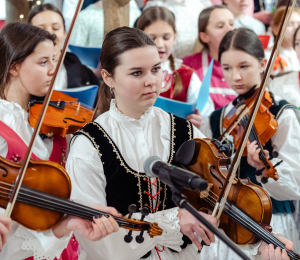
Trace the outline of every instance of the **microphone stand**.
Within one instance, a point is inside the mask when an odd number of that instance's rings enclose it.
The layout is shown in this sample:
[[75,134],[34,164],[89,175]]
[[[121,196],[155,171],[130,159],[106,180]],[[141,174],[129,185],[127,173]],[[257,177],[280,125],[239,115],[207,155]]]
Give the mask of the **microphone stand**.
[[172,191],[172,199],[176,206],[180,208],[186,209],[189,212],[197,219],[203,224],[213,233],[228,246],[238,255],[243,259],[246,260],[250,260],[250,258],[243,253],[237,246],[237,245],[230,240],[227,236],[218,229],[215,227],[205,218],[191,205],[189,203],[186,198],[186,197],[181,194],[181,191],[183,187],[181,187],[172,182],[169,172],[164,169],[161,168],[159,171],[160,180],[170,186],[170,187]]

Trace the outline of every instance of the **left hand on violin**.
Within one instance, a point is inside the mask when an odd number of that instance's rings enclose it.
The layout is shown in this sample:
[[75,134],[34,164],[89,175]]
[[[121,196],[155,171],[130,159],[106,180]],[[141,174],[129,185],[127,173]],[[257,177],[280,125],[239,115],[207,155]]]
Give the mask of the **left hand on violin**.
[[[247,161],[249,164],[257,169],[259,169],[263,168],[263,166],[259,158],[259,153],[261,149],[259,147],[258,149],[257,141],[253,141],[251,144],[250,141],[247,141],[247,151],[248,153],[247,157]],[[269,157],[269,151],[265,150],[263,151],[267,158]]]
[[[263,260],[288,260],[290,259],[286,251],[287,250],[282,250],[278,247],[275,249],[273,244],[267,245],[267,244],[263,242],[259,249],[258,249],[261,254]],[[292,250],[293,248],[293,242],[285,238],[281,237],[276,237],[282,242],[283,242],[288,250]]]

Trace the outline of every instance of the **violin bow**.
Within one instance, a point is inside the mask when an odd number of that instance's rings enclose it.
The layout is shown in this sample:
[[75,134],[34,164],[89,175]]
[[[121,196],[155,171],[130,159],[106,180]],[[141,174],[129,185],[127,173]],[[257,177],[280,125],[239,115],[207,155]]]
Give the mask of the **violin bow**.
[[[275,41],[270,58],[267,65],[266,71],[261,82],[257,96],[254,102],[253,108],[250,114],[248,122],[235,155],[232,161],[231,166],[221,192],[214,209],[213,213],[214,217],[217,211],[218,211],[217,219],[219,219],[221,215],[225,205],[232,184],[235,178],[235,174],[239,165],[242,155],[244,150],[252,127],[264,93],[267,86],[267,79],[269,78],[281,45],[286,28],[294,8],[296,1],[297,0],[293,0],[292,6],[290,7],[291,0],[289,0],[286,7],[280,26],[278,35]],[[276,178],[272,177],[274,179]]]
[[38,135],[45,115],[52,93],[54,84],[59,70],[60,70],[61,66],[66,54],[67,47],[69,43],[72,31],[79,13],[83,4],[84,0],[79,0],[77,6],[70,28],[65,40],[64,45],[59,58],[49,89],[45,97],[41,111],[39,116],[32,136],[29,143],[22,165],[20,169],[13,189],[4,215],[10,217],[12,213],[19,191],[24,177],[31,157],[33,146]]

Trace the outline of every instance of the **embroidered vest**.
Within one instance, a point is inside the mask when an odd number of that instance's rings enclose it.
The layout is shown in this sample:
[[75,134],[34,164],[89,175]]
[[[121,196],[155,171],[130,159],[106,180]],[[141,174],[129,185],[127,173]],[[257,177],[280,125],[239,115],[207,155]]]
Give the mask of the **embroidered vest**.
[[165,83],[167,85],[166,89],[162,89],[160,95],[161,96],[168,98],[171,98],[175,100],[183,102],[187,102],[187,94],[192,75],[194,71],[194,70],[188,67],[189,66],[182,65],[177,71],[182,81],[183,87],[182,92],[177,95],[173,97],[174,79],[172,74],[171,77],[171,84]]
[[[175,205],[172,200],[172,194],[170,188],[165,184],[161,182],[158,177],[154,182],[151,182],[150,177],[141,172],[137,172],[130,168],[124,159],[117,146],[111,138],[99,124],[95,122],[90,122],[74,134],[74,137],[80,135],[85,135],[92,143],[98,152],[98,154],[102,161],[107,183],[106,190],[107,206],[115,207],[118,211],[124,215],[128,214],[128,207],[132,204],[137,204],[139,211],[144,207],[148,207],[152,213],[163,210],[175,207]],[[170,153],[168,163],[174,164],[174,156],[176,152],[183,143],[193,138],[193,131],[192,124],[188,121],[170,114],[171,119],[170,146]],[[151,185],[157,185],[157,193],[154,197],[151,192]],[[187,237],[183,237],[184,245],[181,247],[184,248],[191,243]],[[156,200],[156,205],[154,208],[152,200]],[[152,253],[150,251],[142,259],[147,257]]]
[[[226,106],[213,112],[210,118],[210,124],[213,135],[213,138],[217,138],[223,133],[223,129],[222,124],[225,116],[225,112]],[[246,156],[243,156],[238,170],[240,174],[240,179],[244,179],[249,177],[252,182],[257,185],[262,186],[261,184],[257,182],[255,174],[256,170],[255,168],[248,164]],[[276,200],[271,197],[273,208],[273,214],[280,213],[293,213],[295,210],[294,206],[293,201],[280,201]],[[275,117],[275,119],[278,119],[284,109],[296,109],[296,107],[290,104],[286,100],[281,100],[278,106],[272,105],[269,110]],[[265,145],[264,149],[269,151],[271,155],[273,149],[271,139]]]

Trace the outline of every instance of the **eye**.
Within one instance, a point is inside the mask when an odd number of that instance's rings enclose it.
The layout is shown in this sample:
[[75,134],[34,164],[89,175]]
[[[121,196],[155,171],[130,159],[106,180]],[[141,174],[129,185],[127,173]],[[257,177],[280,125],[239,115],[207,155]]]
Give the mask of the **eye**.
[[162,38],[167,41],[168,40],[170,39],[170,36],[166,36]]
[[42,66],[46,65],[47,61],[43,61],[41,64]]
[[140,76],[142,73],[142,71],[136,71],[134,72],[130,75],[136,76]]
[[156,72],[154,73],[160,72],[158,71],[162,68],[159,66],[154,68],[153,68],[152,72]]
[[223,67],[223,70],[228,71],[229,71],[230,68],[228,67]]
[[246,69],[250,66],[246,65],[242,65],[241,67],[242,69]]

